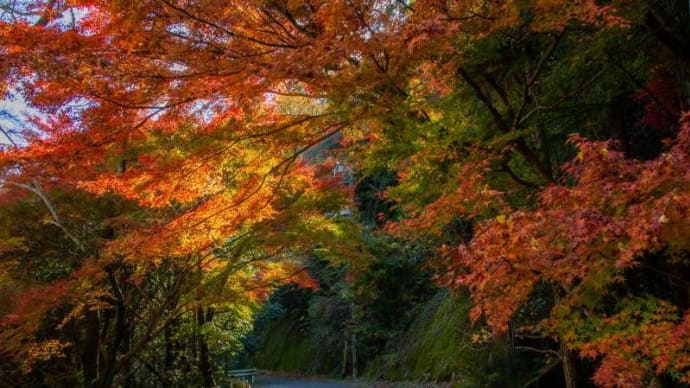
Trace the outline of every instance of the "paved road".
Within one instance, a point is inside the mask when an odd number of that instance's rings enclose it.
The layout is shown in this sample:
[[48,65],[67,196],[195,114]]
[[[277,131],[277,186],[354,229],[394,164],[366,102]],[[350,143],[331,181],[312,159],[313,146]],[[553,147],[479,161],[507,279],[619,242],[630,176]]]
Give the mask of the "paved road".
[[276,376],[261,375],[257,375],[253,387],[258,388],[353,388],[358,386],[356,385],[345,382],[334,380],[316,380],[300,379]]
[[374,382],[360,381],[356,382],[315,378],[311,379],[307,378],[290,377],[262,374],[258,374],[255,379],[255,383],[252,388],[450,388],[453,383],[439,383],[399,382]]

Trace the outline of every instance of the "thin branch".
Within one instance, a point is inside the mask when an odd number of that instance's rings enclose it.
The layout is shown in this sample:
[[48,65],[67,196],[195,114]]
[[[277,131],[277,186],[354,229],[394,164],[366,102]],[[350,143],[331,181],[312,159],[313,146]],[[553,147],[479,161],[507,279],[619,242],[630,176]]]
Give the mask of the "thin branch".
[[249,36],[243,35],[228,29],[216,23],[212,22],[192,13],[183,7],[178,6],[167,0],[160,0],[158,1],[175,10],[189,18],[223,32],[229,36],[250,41],[264,46],[284,48],[296,48],[296,45],[283,44],[268,42]]
[[547,354],[554,355],[560,357],[559,353],[557,351],[550,349],[544,349],[536,348],[528,346],[516,346],[515,349],[521,351],[527,351],[539,353],[543,354]]
[[545,375],[552,369],[561,362],[561,361],[560,357],[556,359],[547,364],[538,371],[536,376],[524,384],[522,387],[525,388],[529,387],[536,383]]
[[581,93],[585,90],[608,69],[604,67],[592,75],[589,79],[584,81],[574,90],[564,95],[560,98],[554,102],[546,106],[538,104],[536,107],[531,110],[520,119],[518,125],[521,126],[536,113],[553,110],[557,108],[562,104],[571,98],[575,97],[577,94]]
[[39,27],[39,26],[43,27],[45,26],[50,22],[53,15],[56,11],[54,9],[57,0],[49,0],[44,11],[34,25],[34,26]]
[[18,145],[10,135],[10,133],[1,126],[3,125],[0,125],[0,131],[14,147],[18,147]]
[[517,129],[526,121],[521,117],[530,100],[530,89],[537,81],[546,65],[547,60],[552,56],[563,36],[565,35],[566,29],[564,28],[554,39],[541,57],[535,69],[529,77],[525,81],[523,86],[521,102],[513,119],[513,129]]
[[485,80],[494,90],[497,93],[506,109],[509,116],[515,118],[515,113],[509,101],[507,94],[503,88],[498,84],[494,78],[487,74],[482,74],[482,76]]
[[463,79],[473,90],[475,94],[489,111],[499,129],[504,133],[510,132],[511,128],[507,124],[501,114],[496,108],[489,98],[484,92],[477,82],[471,77],[465,68],[461,66],[458,69],[458,73]]
[[415,12],[414,8],[408,4],[403,0],[396,0],[398,4],[402,5],[404,8],[413,13]]
[[33,181],[31,185],[23,183],[13,182],[9,183],[15,186],[29,191],[35,194],[44,204],[50,213],[53,219],[50,223],[60,228],[63,232],[77,247],[85,252],[87,251],[85,245],[65,227],[60,218],[55,207],[42,190],[37,182]]
[[501,171],[507,173],[511,178],[519,184],[526,187],[533,189],[537,189],[541,187],[540,185],[530,182],[518,176],[507,164],[503,164],[502,169],[498,171]]
[[658,106],[662,109],[667,116],[676,118],[678,115],[673,113],[649,88],[640,81],[628,70],[620,63],[614,59],[610,58],[615,67],[622,71],[626,77],[630,79],[634,85],[636,87],[644,91],[654,102]]

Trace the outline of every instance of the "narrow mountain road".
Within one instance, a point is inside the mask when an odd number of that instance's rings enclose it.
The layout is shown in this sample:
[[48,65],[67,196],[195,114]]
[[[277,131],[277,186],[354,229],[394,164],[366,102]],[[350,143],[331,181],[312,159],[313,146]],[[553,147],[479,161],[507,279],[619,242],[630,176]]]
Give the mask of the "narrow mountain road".
[[252,387],[259,388],[349,388],[362,387],[362,385],[350,383],[342,381],[321,379],[316,380],[293,378],[289,377],[265,375],[258,374],[255,379],[255,383]]
[[289,376],[277,375],[265,373],[258,373],[255,377],[255,381],[252,388],[451,388],[453,383],[409,382],[358,381],[354,382],[350,381],[335,380],[324,378],[295,377]]

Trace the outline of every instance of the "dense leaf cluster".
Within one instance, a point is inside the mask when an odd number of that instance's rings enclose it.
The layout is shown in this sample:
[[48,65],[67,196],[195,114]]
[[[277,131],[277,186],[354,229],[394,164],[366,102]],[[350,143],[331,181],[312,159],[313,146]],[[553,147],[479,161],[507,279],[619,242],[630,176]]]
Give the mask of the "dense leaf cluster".
[[[510,343],[511,352],[536,352],[529,379],[552,378],[557,365],[567,387],[590,383],[608,387],[690,383],[688,271],[690,187],[690,15],[687,2],[639,0],[505,0],[228,0],[144,0],[136,2],[104,0],[21,0],[0,2],[0,91],[5,99],[23,102],[33,115],[1,122],[0,301],[0,378],[9,383],[97,386],[195,383],[209,387],[219,382],[223,355],[237,351],[255,302],[265,299],[279,284],[294,283],[317,290],[307,310],[338,348],[350,347],[352,373],[407,327],[413,307],[423,304],[433,291],[414,274],[427,274],[450,289],[470,291],[472,320],[491,329],[474,337],[477,342]],[[326,281],[307,269],[315,256],[336,279]]]

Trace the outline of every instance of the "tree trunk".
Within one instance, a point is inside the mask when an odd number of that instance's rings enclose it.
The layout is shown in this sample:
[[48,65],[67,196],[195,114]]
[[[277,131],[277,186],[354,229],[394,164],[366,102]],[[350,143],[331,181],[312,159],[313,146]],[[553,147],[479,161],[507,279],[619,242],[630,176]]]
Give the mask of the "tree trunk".
[[344,337],[344,341],[342,359],[341,376],[344,378],[346,376],[347,368],[348,345],[348,339],[346,334]]
[[95,382],[98,378],[99,337],[99,324],[98,313],[95,311],[87,310],[85,321],[85,333],[84,348],[82,356],[82,361],[83,383],[84,387],[92,387]]
[[357,357],[356,336],[354,330],[355,321],[356,317],[355,312],[355,304],[351,302],[351,344],[352,366],[352,375],[353,379],[356,379],[358,374],[357,365]]
[[[203,386],[207,388],[211,388],[215,386],[215,383],[213,378],[212,367],[210,361],[210,354],[207,341],[201,331],[198,336],[199,352],[198,365],[200,373],[202,377]],[[201,329],[202,325],[208,322],[210,322],[213,316],[213,309],[210,307],[205,315],[203,307],[197,308],[197,324],[199,329]]]
[[352,375],[353,379],[356,379],[358,374],[357,365],[357,359],[356,340],[356,336],[353,331],[351,335],[351,341],[352,345],[351,349],[352,359]]
[[[130,301],[125,299],[128,294],[125,281],[118,281],[115,268],[107,270],[112,291],[113,290],[117,301],[114,308],[115,314],[115,323],[112,331],[112,335],[108,337],[103,357],[103,361],[100,367],[100,373],[94,386],[101,387],[111,387],[118,373],[122,367],[129,367],[129,358],[117,359],[123,344],[127,344],[127,349],[129,346],[129,341],[130,329],[128,319],[128,308]],[[126,385],[123,380],[119,385],[122,386]]]
[[[132,359],[128,358],[123,361],[123,367],[124,380],[123,387],[128,388],[136,386],[134,378],[134,374],[131,367],[131,360]],[[133,321],[129,321],[126,316],[127,321],[128,321],[124,329],[124,336],[122,344],[123,349],[122,353],[127,353],[131,350],[131,345],[132,333],[134,332]]]
[[559,340],[559,351],[564,375],[565,385],[566,388],[577,388],[577,377],[572,352],[568,350],[564,342]]
[[[559,346],[559,353],[563,370],[565,386],[567,388],[577,388],[577,376],[572,352],[568,349],[564,341],[560,338],[558,338]],[[561,299],[563,290],[557,285],[553,284],[552,289],[555,304],[558,305]]]

